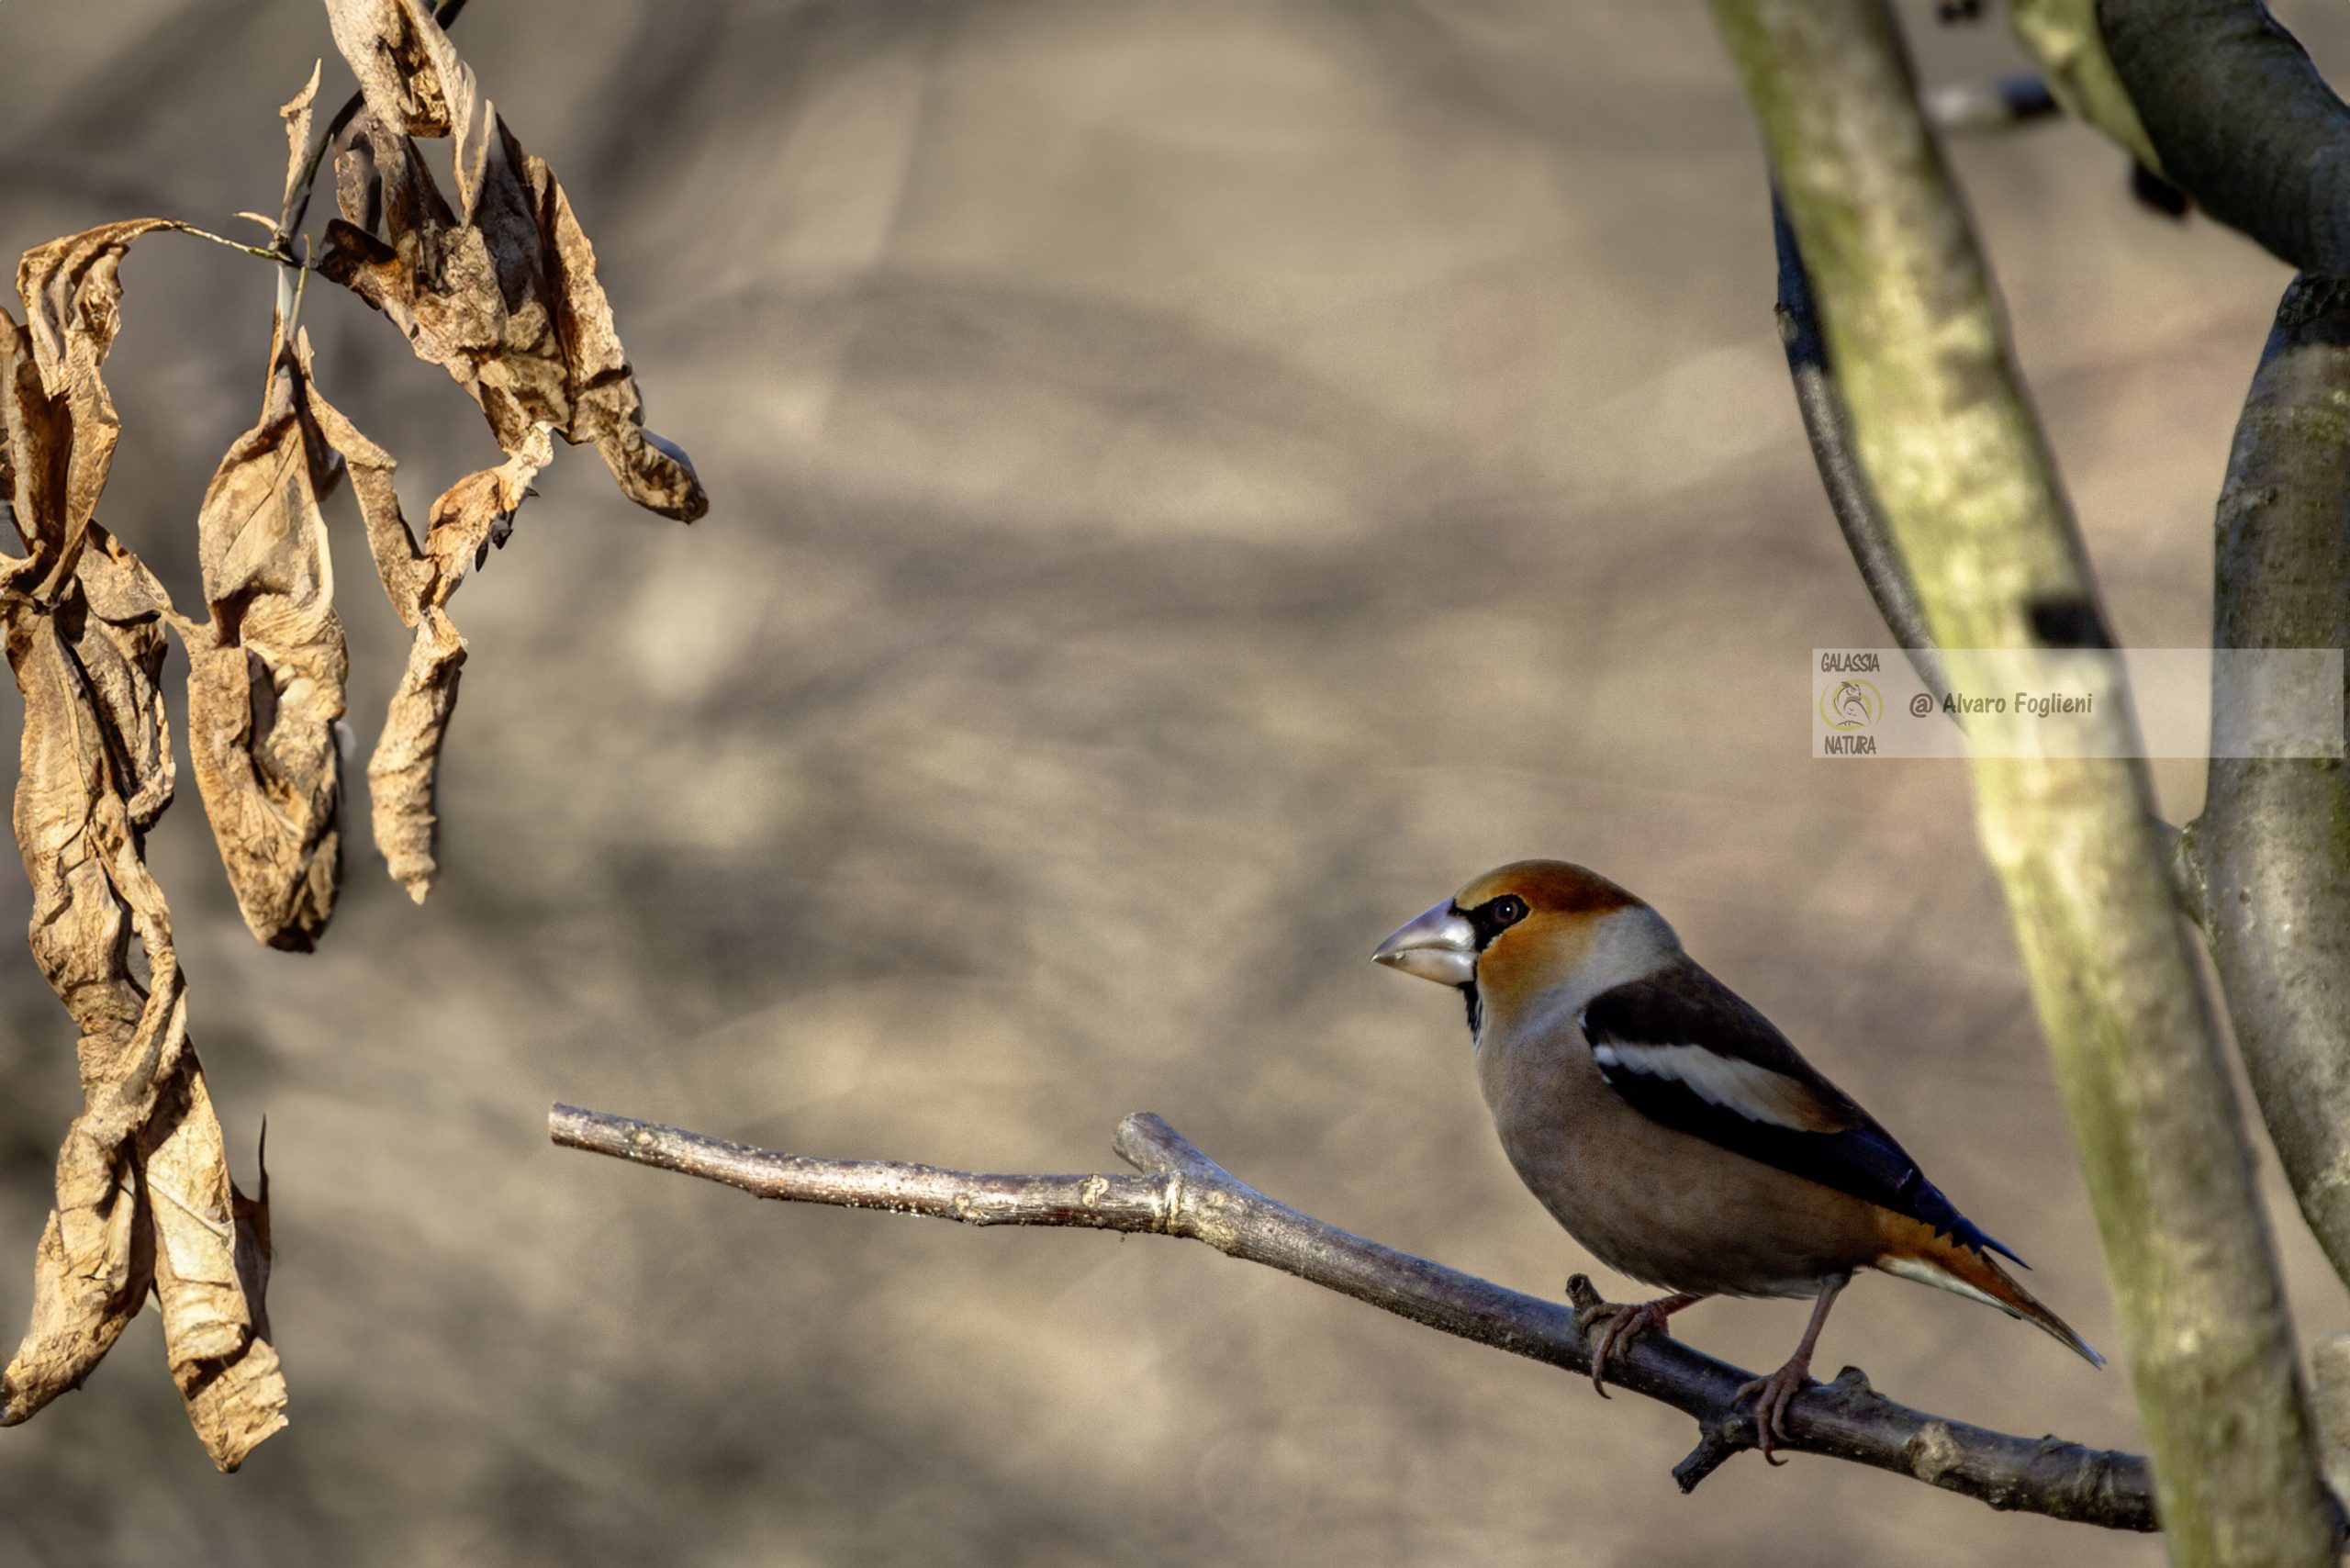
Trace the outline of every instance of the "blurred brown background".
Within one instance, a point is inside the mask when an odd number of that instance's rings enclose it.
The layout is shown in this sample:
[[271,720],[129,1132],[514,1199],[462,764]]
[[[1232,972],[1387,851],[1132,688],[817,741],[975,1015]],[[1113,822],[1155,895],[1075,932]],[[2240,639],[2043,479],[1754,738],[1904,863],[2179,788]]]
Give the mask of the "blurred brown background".
[[[150,1314],[80,1394],[0,1439],[0,1561],[42,1564],[1593,1564],[2156,1562],[2154,1543],[2017,1518],[1829,1461],[1737,1462],[1687,1500],[1665,1474],[1693,1437],[1685,1419],[1185,1246],[784,1208],[545,1146],[555,1097],[800,1150],[1007,1169],[1102,1169],[1119,1116],[1155,1108],[1245,1178],[1337,1223],[1538,1293],[1589,1264],[1515,1183],[1475,1096],[1457,1002],[1365,963],[1375,939],[1490,863],[1537,852],[1583,859],[1631,883],[1891,1126],[2092,1339],[2117,1349],[2084,1196],[1958,766],[1807,760],[1807,651],[1882,640],[1809,470],[1772,330],[1767,222],[1753,135],[1700,6],[1377,0],[598,5],[476,0],[456,37],[527,147],[551,160],[584,217],[659,428],[691,448],[717,509],[688,532],[628,510],[591,453],[569,454],[455,614],[473,647],[443,790],[447,876],[420,910],[390,885],[352,812],[345,902],[319,955],[262,952],[236,918],[190,785],[157,837],[205,1057],[244,1175],[265,1112],[280,1249],[273,1305],[295,1425],[222,1480],[184,1428]],[[2056,125],[1956,153],[2121,633],[2148,646],[2207,641],[2210,508],[2283,269],[2232,235],[2135,209],[2118,155],[2083,129]],[[224,227],[278,191],[278,105],[331,43],[316,4],[0,5],[0,252],[113,218],[161,212]],[[196,497],[257,407],[273,281],[260,263],[165,235],[135,252],[111,382],[127,426],[106,516],[189,599]],[[2004,1428],[2134,1444],[2127,1384],[1978,1306],[1883,1279],[1850,1296],[1822,1350],[1906,1401]],[[397,454],[409,512],[494,452],[472,406],[352,299],[317,289],[308,309],[327,393]],[[0,1329],[20,1323],[55,1142],[77,1100],[67,1021],[23,956],[0,957]],[[371,742],[404,647],[342,499],[330,515],[354,651],[353,726]],[[1801,1305],[1714,1304],[1682,1321],[1705,1349],[1767,1367],[1798,1333]],[[1950,32],[1905,4],[1930,80],[2012,67],[2000,25]],[[2288,1204],[2277,1214],[2305,1335],[2350,1319]],[[2350,47],[2338,10],[2280,7],[2325,60]],[[2166,808],[2192,814],[2199,770],[2165,764]],[[15,874],[0,877],[0,929],[25,919]]]

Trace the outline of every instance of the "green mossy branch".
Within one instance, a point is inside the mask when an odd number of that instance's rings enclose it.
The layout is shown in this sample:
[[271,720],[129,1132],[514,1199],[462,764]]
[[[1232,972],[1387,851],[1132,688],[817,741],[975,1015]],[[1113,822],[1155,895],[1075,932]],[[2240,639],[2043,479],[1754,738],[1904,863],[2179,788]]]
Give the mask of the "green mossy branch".
[[[2334,1512],[2318,1477],[2285,1306],[2220,1040],[2178,920],[2144,769],[2132,760],[2134,720],[2107,711],[2089,736],[2115,758],[1976,758],[1977,830],[2001,882],[2066,1100],[2104,1246],[2174,1561],[2188,1564],[2321,1564],[2333,1561]],[[1894,18],[1881,0],[1714,0],[1714,12],[1753,102],[1820,308],[1862,465],[1942,649],[1994,649],[1986,674],[2028,668],[2052,646],[2113,666],[2087,557],[2011,360],[1986,269],[1919,101]]]

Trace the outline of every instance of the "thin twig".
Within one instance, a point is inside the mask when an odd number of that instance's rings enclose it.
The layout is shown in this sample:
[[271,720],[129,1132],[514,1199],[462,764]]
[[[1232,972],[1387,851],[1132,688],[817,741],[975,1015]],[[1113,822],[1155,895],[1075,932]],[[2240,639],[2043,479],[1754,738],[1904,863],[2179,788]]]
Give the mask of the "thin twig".
[[1950,687],[1908,566],[1875,500],[1852,440],[1849,420],[1833,374],[1826,338],[1799,248],[1775,190],[1772,207],[1778,274],[1777,321],[1802,422],[1832,512],[1863,582],[1886,625],[1940,707],[1949,712]]
[[[1272,1200],[1239,1182],[1154,1114],[1131,1115],[1118,1128],[1113,1147],[1143,1175],[979,1174],[890,1161],[825,1159],[767,1150],[637,1120],[557,1104],[549,1114],[554,1143],[731,1185],[760,1197],[918,1215],[970,1224],[1067,1226],[1191,1238],[1242,1260],[1267,1265],[1432,1328],[1587,1376],[1590,1345],[1582,1326],[1599,1296],[1580,1275],[1570,1285],[1572,1305],[1529,1296],[1355,1236]],[[1783,1449],[1818,1453],[1917,1478],[2002,1508],[2131,1531],[2157,1529],[2148,1472],[2140,1457],[2063,1441],[2006,1435],[1908,1408],[1876,1395],[1855,1370],[1797,1398]],[[1606,1381],[1683,1411],[1699,1421],[1701,1441],[1673,1473],[1684,1492],[1755,1439],[1751,1419],[1733,1397],[1751,1374],[1670,1339],[1649,1335],[1610,1361]]]
[[188,224],[174,224],[175,230],[289,268],[301,271],[305,263],[289,253],[270,248],[250,245]]

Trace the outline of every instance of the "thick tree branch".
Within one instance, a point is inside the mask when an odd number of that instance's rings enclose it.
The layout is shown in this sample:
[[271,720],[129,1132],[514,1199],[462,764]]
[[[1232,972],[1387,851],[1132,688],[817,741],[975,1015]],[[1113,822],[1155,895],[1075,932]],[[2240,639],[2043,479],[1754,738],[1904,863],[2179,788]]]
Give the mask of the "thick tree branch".
[[[2331,1502],[2320,1480],[2284,1300],[2221,1042],[2179,922],[2131,714],[2107,705],[2079,726],[2082,756],[1975,756],[1978,832],[2003,886],[2084,1163],[2174,1558],[2178,1563],[2331,1564],[2336,1535]],[[2011,361],[1987,274],[1936,142],[1919,113],[1912,72],[1885,0],[1713,0],[1713,8],[1754,105],[1821,311],[1856,451],[1941,648],[1976,650],[1988,689],[2025,690],[2045,678],[2044,648],[2089,663],[2107,690],[2120,684],[2086,554]]]
[[[2159,160],[2160,174],[2212,216],[2246,234],[2300,271],[2350,277],[2350,108],[2332,91],[2300,46],[2258,0],[2094,0],[2094,19],[2112,70]],[[2077,15],[2093,9],[2087,0],[2061,0],[2048,8]]]
[[[1430,1327],[1586,1376],[1590,1365],[1582,1314],[1600,1299],[1579,1275],[1571,1284],[1572,1307],[1521,1294],[1352,1235],[1267,1197],[1237,1181],[1155,1115],[1132,1115],[1116,1131],[1115,1151],[1144,1175],[1011,1175],[969,1173],[897,1162],[830,1160],[765,1150],[668,1127],[558,1104],[549,1114],[553,1142],[731,1185],[761,1197],[922,1215],[969,1224],[1069,1226],[1191,1238],[1241,1260],[1264,1264]],[[1852,1370],[1800,1397],[1792,1410],[1793,1437],[1780,1447],[1818,1453],[1919,1479],[1998,1507],[2132,1531],[2157,1529],[2145,1462],[2133,1455],[1999,1433],[1919,1412],[1875,1395],[1859,1372]],[[1700,1443],[1673,1473],[1684,1492],[1754,1439],[1751,1420],[1731,1400],[1750,1374],[1672,1340],[1648,1336],[1610,1361],[1608,1382],[1683,1410],[1700,1423]]]
[[[2208,880],[2205,927],[2252,1087],[2303,1215],[2341,1276],[2350,1282],[2350,775],[2341,759],[2214,756],[2209,767],[2206,803],[2190,842]],[[2241,418],[2218,510],[2213,640],[2217,649],[2350,648],[2350,284],[2302,276],[2288,287]],[[2223,661],[2215,666],[2214,725],[2249,706],[2253,694],[2229,686],[2239,674]]]

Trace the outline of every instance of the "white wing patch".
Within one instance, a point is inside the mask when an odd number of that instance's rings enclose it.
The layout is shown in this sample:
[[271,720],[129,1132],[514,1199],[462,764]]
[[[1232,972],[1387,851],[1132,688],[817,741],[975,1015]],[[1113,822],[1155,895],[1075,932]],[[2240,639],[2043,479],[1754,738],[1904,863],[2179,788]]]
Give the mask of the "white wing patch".
[[1931,1262],[1918,1259],[1888,1257],[1879,1260],[1875,1266],[1886,1273],[1945,1290],[1993,1306],[2012,1317],[2022,1318],[2023,1315],[2011,1305],[1964,1282]]
[[1842,1123],[1824,1114],[1810,1091],[1801,1083],[1770,1069],[1693,1045],[1657,1045],[1604,1041],[1593,1043],[1593,1053],[1604,1073],[1628,1072],[1677,1082],[1712,1104],[1754,1121],[1799,1131],[1825,1133],[1840,1130]]

